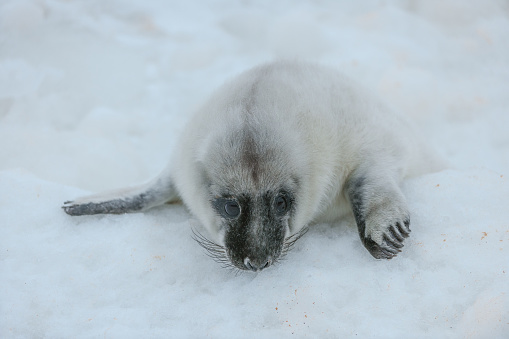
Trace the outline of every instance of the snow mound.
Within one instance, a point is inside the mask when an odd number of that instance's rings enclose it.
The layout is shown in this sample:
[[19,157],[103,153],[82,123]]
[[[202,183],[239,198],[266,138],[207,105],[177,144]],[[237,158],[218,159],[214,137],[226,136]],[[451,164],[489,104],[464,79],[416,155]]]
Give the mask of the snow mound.
[[509,300],[507,293],[509,270],[508,254],[509,236],[507,202],[509,198],[508,181],[503,175],[486,170],[451,171],[422,176],[405,182],[404,189],[409,201],[412,215],[412,233],[400,255],[391,261],[375,261],[361,245],[354,225],[348,219],[338,225],[315,225],[280,264],[258,274],[246,272],[237,275],[214,263],[191,237],[192,223],[185,209],[178,205],[166,205],[142,214],[69,217],[58,207],[65,199],[85,193],[76,189],[41,180],[22,171],[0,172],[0,219],[5,226],[0,229],[0,281],[3,290],[0,328],[3,337],[179,337],[287,337],[294,334],[298,337],[405,337],[409,332],[414,337],[480,337],[503,338],[507,331]]

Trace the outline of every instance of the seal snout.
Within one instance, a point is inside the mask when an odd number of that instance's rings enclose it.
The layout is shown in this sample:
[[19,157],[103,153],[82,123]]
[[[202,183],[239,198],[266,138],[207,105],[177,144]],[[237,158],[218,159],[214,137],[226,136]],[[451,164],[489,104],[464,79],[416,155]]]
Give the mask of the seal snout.
[[255,272],[260,271],[268,267],[272,264],[272,257],[270,256],[265,260],[252,260],[248,257],[247,256],[244,260],[244,266],[245,266],[247,270],[251,270]]

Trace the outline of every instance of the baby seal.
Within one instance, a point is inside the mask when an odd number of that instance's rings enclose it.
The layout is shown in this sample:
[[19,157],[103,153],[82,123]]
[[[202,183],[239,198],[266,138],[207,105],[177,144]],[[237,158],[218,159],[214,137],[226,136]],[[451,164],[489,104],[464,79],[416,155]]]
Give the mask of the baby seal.
[[362,243],[376,259],[390,259],[398,254],[410,232],[410,217],[405,198],[399,186],[402,179],[423,169],[427,161],[425,144],[417,140],[408,123],[357,86],[348,78],[329,68],[301,62],[280,61],[259,66],[245,72],[221,87],[190,120],[177,146],[169,166],[156,178],[144,185],[77,199],[64,204],[63,210],[72,216],[108,213],[139,212],[169,202],[182,201],[208,231],[211,241],[197,233],[198,240],[216,259],[243,270],[259,271],[271,265],[314,223],[334,221],[346,214],[353,213]]

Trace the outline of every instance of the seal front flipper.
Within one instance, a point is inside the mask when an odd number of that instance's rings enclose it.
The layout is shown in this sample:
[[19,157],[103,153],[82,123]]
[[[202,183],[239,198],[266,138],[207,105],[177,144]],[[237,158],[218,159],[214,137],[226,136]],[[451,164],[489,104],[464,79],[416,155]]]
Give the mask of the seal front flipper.
[[398,254],[403,246],[404,239],[408,237],[410,232],[410,218],[404,197],[392,173],[380,174],[387,171],[371,168],[367,170],[357,169],[350,177],[345,187],[346,193],[350,201],[362,243],[376,259],[390,259]]
[[72,201],[66,201],[62,207],[67,214],[74,216],[100,214],[119,214],[144,211],[148,209],[165,203],[179,200],[177,192],[169,176],[163,174],[146,184],[84,197],[79,198]]

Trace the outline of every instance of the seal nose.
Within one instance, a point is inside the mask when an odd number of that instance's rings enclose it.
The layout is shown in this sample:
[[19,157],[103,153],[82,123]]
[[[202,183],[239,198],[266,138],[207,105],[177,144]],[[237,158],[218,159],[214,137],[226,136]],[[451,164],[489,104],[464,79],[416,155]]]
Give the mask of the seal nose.
[[256,261],[251,261],[247,256],[244,260],[244,264],[247,269],[255,272],[260,271],[270,266],[272,262],[272,258],[270,256],[267,260],[263,261],[263,260],[258,262]]

